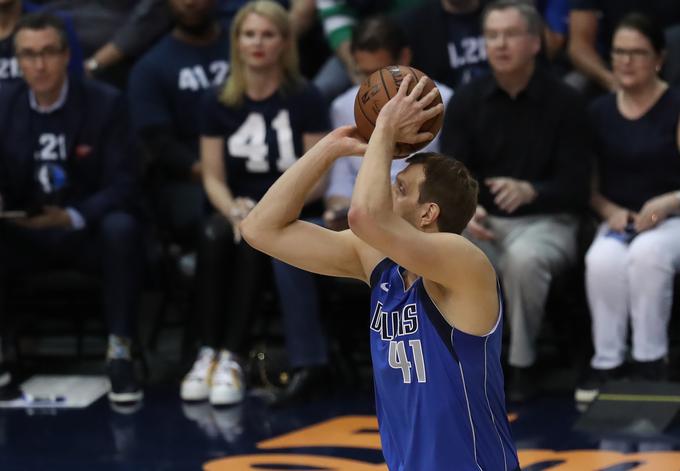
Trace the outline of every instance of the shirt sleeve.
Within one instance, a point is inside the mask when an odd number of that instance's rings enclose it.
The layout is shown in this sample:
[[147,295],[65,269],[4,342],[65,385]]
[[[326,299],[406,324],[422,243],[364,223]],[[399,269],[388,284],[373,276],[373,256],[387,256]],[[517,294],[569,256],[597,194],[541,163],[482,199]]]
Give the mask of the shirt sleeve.
[[548,0],[547,3],[544,14],[545,21],[550,30],[563,35],[566,35],[568,31],[568,18],[570,6],[570,0]]
[[164,96],[163,87],[159,80],[150,63],[143,59],[135,65],[130,75],[128,86],[128,96],[133,127],[138,132],[143,129],[153,126],[164,126],[172,124],[172,117],[168,106],[169,100]]
[[200,125],[201,135],[216,137],[224,137],[224,126],[222,126],[220,117],[223,106],[219,100],[220,89],[213,89],[204,93],[201,102],[201,116],[202,116]]
[[153,42],[170,29],[172,23],[170,14],[166,0],[140,0],[132,11],[125,22],[118,30],[111,41],[128,57],[135,57],[141,54],[153,44]]
[[316,0],[317,11],[323,27],[324,33],[332,50],[336,50],[340,44],[351,39],[352,30],[357,21],[357,12],[343,0]]

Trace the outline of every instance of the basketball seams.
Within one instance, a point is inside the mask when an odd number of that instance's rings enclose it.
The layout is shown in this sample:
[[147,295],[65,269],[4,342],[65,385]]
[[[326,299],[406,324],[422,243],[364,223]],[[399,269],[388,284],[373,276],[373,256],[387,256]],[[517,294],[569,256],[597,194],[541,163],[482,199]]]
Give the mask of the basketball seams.
[[386,69],[381,69],[379,74],[383,87],[383,89],[385,93],[387,96],[388,102],[391,98],[390,93],[384,78],[383,75],[383,71]]
[[375,122],[370,119],[367,114],[363,107],[361,100],[359,100],[358,107],[365,119],[374,127],[375,127]]

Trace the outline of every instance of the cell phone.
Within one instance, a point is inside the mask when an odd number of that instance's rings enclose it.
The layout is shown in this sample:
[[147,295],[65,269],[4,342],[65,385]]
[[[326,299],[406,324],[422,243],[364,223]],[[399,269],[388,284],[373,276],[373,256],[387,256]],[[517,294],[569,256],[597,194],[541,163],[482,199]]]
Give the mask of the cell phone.
[[610,229],[605,236],[617,239],[626,244],[628,244],[639,234],[635,230],[633,224],[629,223],[622,232],[615,231]]

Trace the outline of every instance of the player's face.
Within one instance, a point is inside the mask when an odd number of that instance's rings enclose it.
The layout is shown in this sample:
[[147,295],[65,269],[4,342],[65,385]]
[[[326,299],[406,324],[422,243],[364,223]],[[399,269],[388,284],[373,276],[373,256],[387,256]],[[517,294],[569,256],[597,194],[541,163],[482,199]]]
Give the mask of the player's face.
[[533,63],[534,58],[540,49],[540,38],[528,32],[526,22],[517,9],[510,8],[495,10],[489,13],[484,24],[484,35],[489,63],[495,73],[511,73],[521,71]]
[[395,65],[397,61],[395,59],[387,49],[379,49],[375,51],[356,50],[353,55],[358,74],[363,78],[370,76],[374,72],[384,67]]
[[398,174],[392,186],[392,194],[393,208],[394,212],[416,227],[419,227],[420,215],[423,204],[418,202],[420,195],[420,186],[425,180],[424,168],[421,164],[410,165]]
[[35,94],[50,93],[61,88],[66,78],[69,55],[68,49],[62,44],[60,36],[54,28],[46,28],[38,30],[23,29],[18,32],[15,41],[15,53],[25,80]]
[[612,68],[616,78],[623,89],[633,89],[650,84],[657,78],[658,71],[661,67],[663,58],[655,52],[651,43],[643,34],[633,29],[621,28],[614,35],[612,47]]
[[213,21],[213,15],[215,8],[215,0],[170,0],[170,6],[177,24],[183,29],[192,32],[192,31],[201,32],[205,30]]
[[239,49],[242,60],[246,66],[255,69],[268,69],[279,65],[284,50],[287,46],[287,42],[278,29],[269,19],[255,13],[251,13],[244,20],[241,26],[239,36]]

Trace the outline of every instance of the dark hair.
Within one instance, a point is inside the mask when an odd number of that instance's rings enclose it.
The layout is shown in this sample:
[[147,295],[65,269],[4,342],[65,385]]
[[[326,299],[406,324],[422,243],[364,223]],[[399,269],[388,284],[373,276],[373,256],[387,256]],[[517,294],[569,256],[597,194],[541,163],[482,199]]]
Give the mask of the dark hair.
[[666,48],[666,41],[664,31],[655,19],[640,13],[635,12],[625,15],[615,28],[615,33],[622,29],[631,29],[637,31],[648,39],[657,54],[661,54]]
[[351,45],[351,52],[362,51],[369,51],[373,52],[383,49],[388,50],[393,59],[397,59],[404,48],[408,46],[406,36],[402,28],[394,21],[383,15],[380,15],[367,18],[359,22],[353,29]]
[[439,231],[461,234],[474,214],[477,206],[478,184],[463,163],[453,158],[434,152],[416,153],[407,159],[408,164],[423,164],[425,179],[420,188],[419,203],[434,202],[441,208],[437,223]]
[[541,36],[543,25],[543,19],[531,1],[525,0],[496,0],[485,7],[481,15],[482,25],[482,30],[489,14],[494,11],[504,10],[512,8],[517,10],[527,24],[527,32],[535,36]]
[[21,17],[16,26],[14,39],[16,48],[16,43],[17,33],[23,30],[42,30],[50,28],[55,29],[59,36],[62,48],[67,49],[69,48],[68,39],[64,22],[59,16],[45,12],[37,12]]

